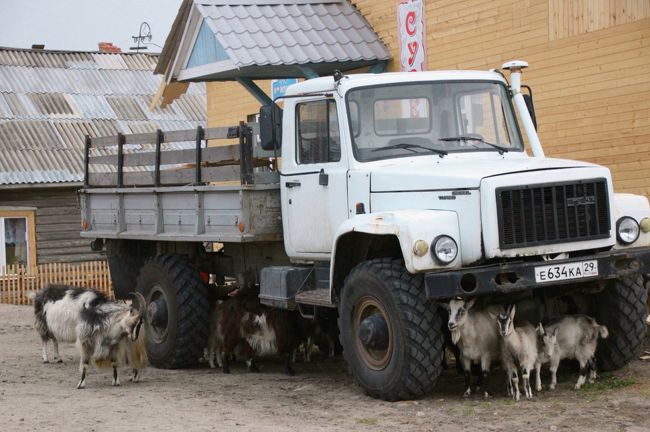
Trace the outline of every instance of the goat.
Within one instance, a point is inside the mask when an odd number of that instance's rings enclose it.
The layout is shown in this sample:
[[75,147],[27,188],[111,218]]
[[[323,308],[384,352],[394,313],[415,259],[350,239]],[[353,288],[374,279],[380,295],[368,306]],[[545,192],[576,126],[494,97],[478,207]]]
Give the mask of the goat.
[[551,333],[546,332],[542,324],[540,322],[536,330],[538,336],[537,341],[537,353],[538,351],[537,361],[535,365],[536,375],[536,391],[540,392],[542,390],[541,373],[541,366],[545,364],[549,363],[557,347],[557,338],[558,328],[554,329]]
[[558,381],[556,375],[559,364],[562,359],[574,359],[578,361],[580,366],[580,374],[574,389],[580,389],[585,382],[589,373],[589,381],[593,383],[597,376],[596,369],[595,353],[599,337],[604,339],[608,337],[608,330],[606,326],[600,325],[591,317],[584,315],[567,315],[546,326],[542,333],[556,336],[555,346],[550,357],[551,383],[549,389],[554,390]]
[[253,372],[259,371],[255,362],[255,356],[260,355],[277,354],[286,356],[285,373],[289,375],[296,374],[291,365],[292,354],[299,345],[299,339],[295,330],[296,322],[296,315],[287,311],[263,306],[257,298],[247,297],[234,297],[217,304],[212,313],[208,354],[210,366],[214,367],[213,359],[215,355],[224,373],[230,373],[230,361],[234,354],[246,361],[249,370]]
[[[336,319],[328,316],[318,316],[312,319],[306,318],[299,318],[296,323],[297,325],[295,330],[298,332],[300,345],[304,348],[304,361],[310,363],[314,345],[317,345],[321,353],[326,354],[330,358],[335,357],[336,343],[338,336],[338,328],[336,323]],[[293,360],[295,363],[295,356],[297,349],[293,354]]]
[[43,363],[49,363],[47,348],[47,343],[50,339],[53,345],[55,362],[62,363],[58,347],[58,342],[74,343],[77,339],[76,329],[81,311],[86,307],[92,308],[109,301],[103,294],[93,290],[58,284],[50,284],[37,293],[34,298],[35,326],[42,340],[42,355]]
[[94,306],[85,305],[79,316],[79,321],[76,328],[77,338],[77,346],[81,355],[80,362],[80,371],[81,375],[77,388],[81,389],[85,388],[86,375],[88,365],[92,363],[96,368],[104,368],[113,367],[113,386],[120,386],[120,384],[116,367],[127,364],[133,368],[133,381],[138,381],[138,368],[142,368],[146,362],[146,352],[144,348],[144,335],[140,336],[146,302],[140,293],[135,293],[135,299],[138,304],[137,308],[124,304],[112,302],[103,302]]
[[483,310],[472,309],[476,299],[472,299],[466,302],[461,299],[457,298],[449,301],[449,316],[448,327],[451,333],[452,341],[459,349],[465,377],[465,389],[464,396],[468,398],[471,394],[470,379],[472,362],[480,362],[482,373],[478,376],[477,389],[486,380],[485,397],[489,396],[487,385],[491,362],[500,357],[500,348],[499,335],[490,314],[502,313],[502,308],[498,306],[490,306]]
[[521,371],[525,396],[529,399],[533,396],[532,389],[530,385],[530,373],[536,366],[538,359],[537,334],[534,327],[529,322],[518,323],[515,325],[514,319],[516,311],[514,303],[508,308],[507,312],[497,315],[492,315],[496,320],[501,338],[501,358],[508,378],[508,390],[515,400],[519,402],[520,396],[518,381],[517,366]]

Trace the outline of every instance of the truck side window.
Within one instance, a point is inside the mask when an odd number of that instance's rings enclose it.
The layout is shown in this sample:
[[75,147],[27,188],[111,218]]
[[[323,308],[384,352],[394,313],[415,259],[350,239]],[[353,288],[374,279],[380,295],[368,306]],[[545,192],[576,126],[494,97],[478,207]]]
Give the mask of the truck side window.
[[329,100],[322,100],[320,101],[307,102],[298,104],[296,111],[297,139],[297,164],[305,164],[335,162],[340,161],[341,153],[339,128],[335,101]]

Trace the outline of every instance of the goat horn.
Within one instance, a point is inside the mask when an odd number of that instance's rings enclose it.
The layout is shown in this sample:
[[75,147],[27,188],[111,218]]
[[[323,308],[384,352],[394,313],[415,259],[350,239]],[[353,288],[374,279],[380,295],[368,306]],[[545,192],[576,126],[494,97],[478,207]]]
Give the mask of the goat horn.
[[143,295],[142,294],[138,292],[134,292],[133,295],[135,300],[136,299],[138,303],[138,311],[141,316],[144,314],[146,306],[146,301]]

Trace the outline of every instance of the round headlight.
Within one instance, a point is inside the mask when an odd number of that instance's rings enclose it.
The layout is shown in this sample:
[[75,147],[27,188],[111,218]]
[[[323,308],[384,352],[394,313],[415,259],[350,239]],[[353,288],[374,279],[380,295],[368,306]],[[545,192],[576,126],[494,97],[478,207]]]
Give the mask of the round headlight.
[[626,216],[619,219],[616,226],[617,230],[617,238],[619,242],[624,245],[628,245],[634,242],[638,239],[640,231],[639,226],[635,219]]
[[455,241],[450,237],[446,235],[440,235],[433,240],[431,248],[432,254],[436,260],[445,265],[450,263],[456,258],[458,251],[458,247]]

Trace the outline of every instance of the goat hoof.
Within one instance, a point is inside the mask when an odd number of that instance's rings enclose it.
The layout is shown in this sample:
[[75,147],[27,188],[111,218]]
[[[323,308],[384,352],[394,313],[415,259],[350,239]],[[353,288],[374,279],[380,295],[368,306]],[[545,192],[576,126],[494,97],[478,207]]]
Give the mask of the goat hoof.
[[49,360],[43,360],[43,364],[49,364]]
[[62,359],[59,358],[56,362],[57,364],[61,364],[64,363]]
[[485,391],[484,394],[484,399],[486,400],[490,399],[491,396],[489,392]]
[[285,371],[285,374],[289,376],[294,376],[295,374],[295,370],[291,368],[287,368]]
[[549,390],[555,390],[555,385],[549,385]]
[[469,398],[471,396],[471,392],[469,389],[465,391],[463,395],[464,398]]

